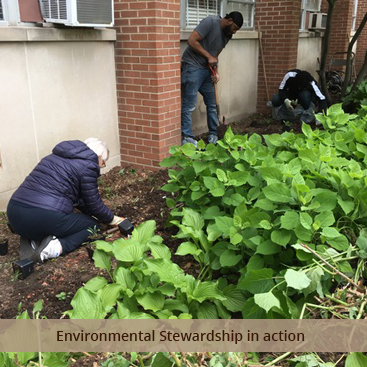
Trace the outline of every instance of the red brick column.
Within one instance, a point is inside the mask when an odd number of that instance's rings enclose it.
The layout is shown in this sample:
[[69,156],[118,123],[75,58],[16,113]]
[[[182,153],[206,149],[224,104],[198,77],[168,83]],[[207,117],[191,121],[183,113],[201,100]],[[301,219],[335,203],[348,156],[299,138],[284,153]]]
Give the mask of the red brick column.
[[[269,98],[278,91],[279,85],[286,71],[296,67],[297,61],[299,30],[299,24],[301,4],[300,0],[286,0],[278,1],[260,0],[256,2],[255,25],[255,29],[259,30],[259,24],[262,35],[262,41],[269,94]],[[257,112],[268,112],[266,105],[268,99],[267,95],[261,55],[259,54],[258,81],[257,102]]]
[[351,34],[352,18],[354,0],[338,0],[335,5],[333,15],[331,32],[330,36],[329,49],[326,67],[326,70],[328,70],[331,57],[336,52],[346,52],[348,48],[349,40]]
[[121,147],[121,159],[123,165],[130,164],[147,168],[157,168],[159,163],[168,153],[169,146],[180,143],[180,5],[179,0],[144,1],[130,0],[115,0],[115,27],[117,31],[116,56],[117,90],[120,141]]
[[[366,24],[362,32],[357,41],[356,57],[355,62],[357,75],[360,70],[365,58],[367,47],[367,26]],[[356,31],[362,20],[362,19],[367,12],[367,2],[365,1],[359,1],[358,4],[358,11],[356,25]]]

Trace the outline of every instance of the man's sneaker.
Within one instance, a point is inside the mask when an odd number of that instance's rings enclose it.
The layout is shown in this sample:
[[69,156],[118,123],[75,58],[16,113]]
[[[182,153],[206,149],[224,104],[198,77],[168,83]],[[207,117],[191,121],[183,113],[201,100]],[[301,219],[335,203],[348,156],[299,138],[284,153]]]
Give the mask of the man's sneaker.
[[197,145],[197,141],[193,138],[188,136],[184,136],[182,140],[182,145],[189,143],[193,144],[195,147],[196,149]]
[[210,143],[216,145],[218,140],[218,136],[214,134],[210,134],[208,140],[209,145]]

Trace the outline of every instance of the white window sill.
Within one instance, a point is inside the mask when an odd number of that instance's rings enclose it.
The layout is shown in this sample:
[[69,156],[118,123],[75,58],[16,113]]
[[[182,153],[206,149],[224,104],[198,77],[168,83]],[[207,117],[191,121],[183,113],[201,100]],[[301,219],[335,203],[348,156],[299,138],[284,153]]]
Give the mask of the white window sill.
[[70,29],[50,28],[24,27],[15,26],[15,27],[10,26],[8,27],[0,27],[0,42],[51,42],[64,41],[70,42],[77,41],[81,42],[94,41],[92,42],[101,41],[116,41],[116,31],[113,29],[82,29],[74,28]]

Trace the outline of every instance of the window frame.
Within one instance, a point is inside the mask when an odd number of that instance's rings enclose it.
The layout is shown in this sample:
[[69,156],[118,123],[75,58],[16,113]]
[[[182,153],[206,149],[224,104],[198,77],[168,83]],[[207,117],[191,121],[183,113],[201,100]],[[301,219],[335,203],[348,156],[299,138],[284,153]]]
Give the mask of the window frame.
[[19,5],[17,0],[0,0],[2,7],[3,15],[4,19],[0,21],[0,26],[18,25],[21,24],[20,17]]
[[[254,26],[255,8],[256,0],[219,0],[219,16],[224,17],[227,12],[227,7],[228,3],[234,3],[247,4],[252,5],[251,14],[251,27],[242,27],[240,31],[250,31],[254,30]],[[180,29],[184,31],[191,31],[195,28],[197,24],[195,26],[187,27],[187,15],[186,11],[188,0],[180,0]]]
[[357,18],[358,12],[358,0],[354,0],[353,10],[352,15],[352,22],[351,31],[355,31],[356,29]]
[[300,23],[299,27],[299,31],[303,32],[308,31],[308,20],[307,13],[317,13],[321,11],[321,6],[322,0],[315,0],[318,2],[317,9],[313,8],[314,9],[308,8],[306,5],[306,1],[308,0],[302,0],[301,5]]

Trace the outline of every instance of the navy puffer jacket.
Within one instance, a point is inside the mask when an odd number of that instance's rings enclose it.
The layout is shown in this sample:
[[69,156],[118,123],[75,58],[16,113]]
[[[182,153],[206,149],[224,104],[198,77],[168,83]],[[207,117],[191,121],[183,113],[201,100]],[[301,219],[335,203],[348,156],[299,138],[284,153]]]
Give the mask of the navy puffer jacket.
[[97,180],[100,175],[100,170],[98,162],[98,156],[83,142],[76,140],[74,141],[65,141],[60,143],[53,149],[52,154],[43,158],[12,196],[13,200],[32,206],[49,210],[66,213],[71,213],[76,205],[83,203],[88,212],[102,222],[107,223],[112,222],[114,214],[105,206],[100,197],[98,190],[98,185]]

